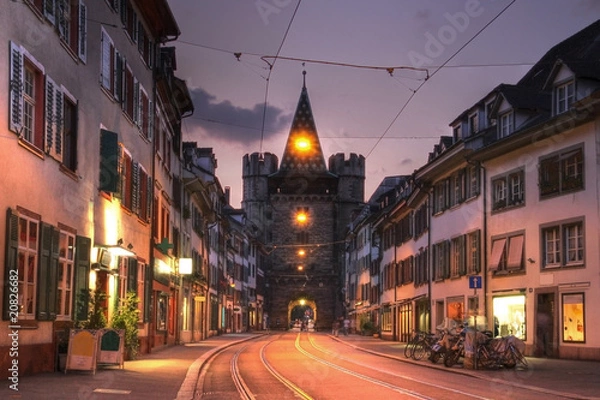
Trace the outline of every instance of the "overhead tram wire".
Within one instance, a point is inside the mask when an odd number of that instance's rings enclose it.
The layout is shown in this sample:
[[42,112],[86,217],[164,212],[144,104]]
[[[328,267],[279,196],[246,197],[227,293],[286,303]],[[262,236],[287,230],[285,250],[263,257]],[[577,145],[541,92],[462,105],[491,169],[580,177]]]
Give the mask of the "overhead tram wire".
[[[467,46],[476,38],[507,10],[511,6],[517,1],[513,0],[506,6],[493,18],[487,23],[470,39],[466,42],[443,63],[434,70],[429,76],[430,79],[432,77],[443,68]],[[374,145],[364,158],[368,158],[379,144],[383,138],[389,131],[420,89],[428,82],[429,79],[424,81],[414,90],[387,127]]]
[[269,71],[267,75],[266,81],[264,101],[262,122],[259,152],[262,153],[263,144],[264,138],[264,131],[266,116],[266,112],[268,104],[268,98],[270,79],[271,74],[276,61],[279,55],[284,44],[302,0],[298,0],[295,8],[284,35],[272,63],[269,63]]

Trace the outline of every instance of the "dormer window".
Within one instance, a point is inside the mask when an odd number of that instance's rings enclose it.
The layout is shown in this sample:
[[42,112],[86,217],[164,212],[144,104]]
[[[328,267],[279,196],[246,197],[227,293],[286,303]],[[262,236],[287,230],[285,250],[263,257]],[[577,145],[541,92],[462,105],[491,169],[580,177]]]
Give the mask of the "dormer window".
[[454,140],[452,141],[455,143],[462,138],[461,131],[461,126],[462,125],[458,124],[452,127],[453,137]]
[[556,115],[563,113],[569,110],[570,107],[574,101],[575,98],[574,81],[570,81],[557,86],[555,90],[555,109]]
[[469,116],[469,135],[471,136],[475,134],[479,131],[479,127],[478,114],[476,113]]
[[514,128],[513,121],[513,117],[514,115],[512,111],[509,111],[499,116],[499,138],[503,138],[506,137],[512,133]]

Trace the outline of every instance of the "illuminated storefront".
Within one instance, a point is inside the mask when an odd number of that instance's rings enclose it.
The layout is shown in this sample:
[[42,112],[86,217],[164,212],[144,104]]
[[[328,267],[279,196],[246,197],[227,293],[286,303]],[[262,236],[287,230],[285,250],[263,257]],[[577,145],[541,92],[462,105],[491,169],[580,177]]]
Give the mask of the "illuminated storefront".
[[525,303],[526,299],[524,294],[515,294],[517,295],[495,296],[493,299],[493,322],[494,336],[504,336],[513,335],[523,340],[526,340],[526,323],[525,316],[526,316]]

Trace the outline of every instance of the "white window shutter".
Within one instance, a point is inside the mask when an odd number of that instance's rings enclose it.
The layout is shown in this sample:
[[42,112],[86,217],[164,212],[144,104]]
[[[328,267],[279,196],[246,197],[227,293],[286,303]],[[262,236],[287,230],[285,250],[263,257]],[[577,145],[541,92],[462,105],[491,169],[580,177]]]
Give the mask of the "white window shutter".
[[55,105],[56,85],[54,81],[46,74],[45,101],[45,146],[47,153],[51,153],[54,144],[55,130]]
[[55,0],[44,0],[44,3],[43,8],[45,17],[54,25],[56,20],[55,17],[56,6],[55,5]]
[[101,57],[101,83],[104,88],[110,91],[111,89],[111,62],[113,50],[113,46],[112,41],[105,31],[102,29],[102,41],[101,46],[102,50]]
[[78,40],[78,55],[81,60],[86,64],[87,58],[87,7],[81,0],[79,3],[79,16],[78,27],[79,31]]
[[152,141],[154,134],[155,123],[154,110],[154,105],[152,101],[148,99],[148,127],[147,138]]
[[140,92],[140,86],[139,81],[135,78],[134,78],[133,101],[133,120],[135,124],[139,127],[140,127],[141,104],[140,97],[141,99]]
[[20,134],[23,126],[23,56],[21,49],[21,47],[13,42],[10,42],[10,106],[9,129],[18,134]]
[[64,131],[64,102],[63,93],[60,87],[57,85],[55,93],[55,112],[54,116],[55,128],[54,144],[51,150],[50,154],[57,160],[62,162],[64,141],[63,139]]

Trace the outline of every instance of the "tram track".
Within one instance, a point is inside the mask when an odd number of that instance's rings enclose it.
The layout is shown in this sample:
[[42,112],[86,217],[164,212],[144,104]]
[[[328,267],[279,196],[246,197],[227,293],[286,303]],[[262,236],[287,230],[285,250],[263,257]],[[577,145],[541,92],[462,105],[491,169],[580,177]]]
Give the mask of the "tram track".
[[[497,397],[480,385],[466,386],[454,380],[446,381],[449,375],[439,371],[426,375],[405,364],[398,364],[388,358],[372,353],[348,351],[329,336],[301,332],[294,335],[289,333],[261,336],[259,341],[240,343],[218,351],[203,365],[194,399],[271,399],[275,400],[290,399],[337,398],[332,389],[355,396],[374,395],[381,397],[409,398],[423,400],[431,400],[441,398],[487,400],[493,398],[509,398],[504,395]],[[203,378],[211,369],[209,383],[205,388]]]

